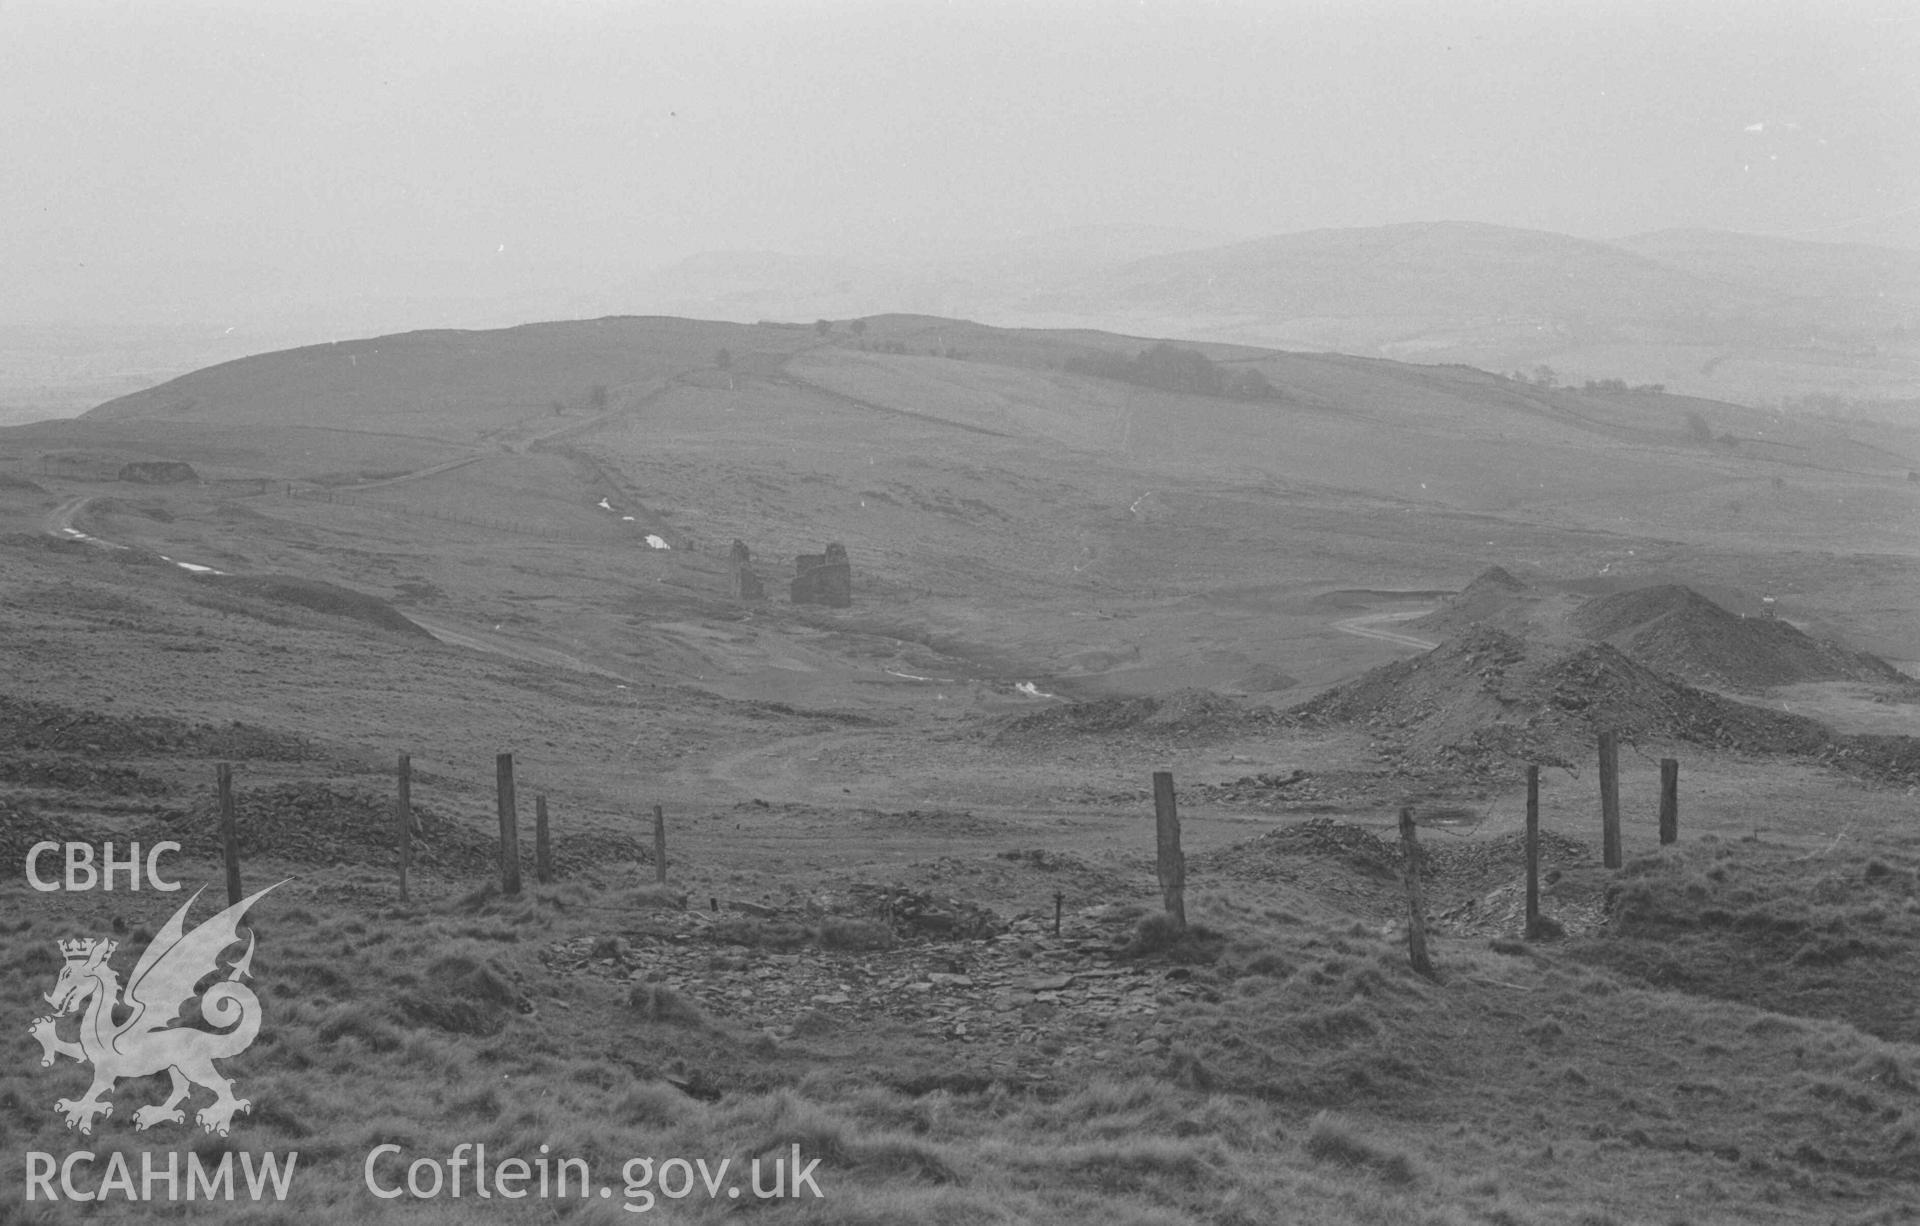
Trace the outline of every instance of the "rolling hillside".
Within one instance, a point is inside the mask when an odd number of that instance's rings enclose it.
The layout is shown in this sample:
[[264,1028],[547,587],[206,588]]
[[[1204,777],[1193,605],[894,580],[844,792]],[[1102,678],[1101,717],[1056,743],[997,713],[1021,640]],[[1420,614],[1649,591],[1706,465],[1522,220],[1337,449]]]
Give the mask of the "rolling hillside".
[[[934,316],[886,316],[816,327],[619,318],[479,332],[419,333],[269,354],[217,366],[107,405],[77,421],[27,431],[54,464],[70,454],[187,459],[207,478],[310,495],[423,525],[469,523],[611,543],[652,534],[675,547],[636,570],[701,592],[725,591],[719,557],[737,537],[781,584],[792,557],[837,539],[851,550],[867,606],[909,619],[921,636],[970,646],[987,667],[1085,690],[1148,691],[1171,680],[1228,684],[1266,669],[1316,685],[1378,655],[1345,636],[1299,661],[1293,633],[1325,637],[1312,599],[1333,586],[1454,588],[1493,561],[1580,576],[1684,573],[1693,583],[1762,587],[1894,659],[1920,658],[1901,610],[1912,606],[1920,438],[1894,428],[1852,428],[1661,394],[1555,391],[1470,369],[1201,344],[1218,369],[1259,371],[1276,391],[1268,400],[1182,394],[1077,372],[1091,356],[1140,354],[1151,342],[1105,332],[1004,329]],[[1122,619],[1092,612],[1131,602]]]
[[[96,408],[77,430],[120,424],[351,430],[510,450],[640,428],[691,413],[760,413],[777,424],[785,398],[832,401],[822,431],[888,414],[965,429],[938,431],[942,449],[988,447],[990,437],[1093,453],[1144,481],[1177,471],[1196,481],[1231,474],[1295,489],[1338,491],[1415,507],[1534,516],[1571,525],[1605,514],[1630,525],[1674,518],[1712,534],[1856,532],[1855,541],[1895,538],[1910,510],[1902,479],[1920,460],[1910,434],[1864,427],[1850,431],[1726,404],[1648,393],[1596,393],[1547,389],[1474,370],[1227,346],[1200,346],[1221,369],[1257,369],[1277,390],[1277,399],[1252,401],[1171,393],[1067,370],[1089,354],[1141,352],[1148,342],[1108,333],[1000,329],[932,316],[885,316],[831,329],[633,317],[538,325],[487,332],[423,332],[265,354],[209,368]],[[1816,472],[1849,486],[1817,515],[1793,477]]]
[[[1679,580],[1742,612],[1766,592],[1784,619],[1839,628],[1849,643],[1917,660],[1919,438],[1652,393],[1568,393],[1472,370],[1208,344],[1180,354],[1116,333],[1011,330],[928,316],[882,316],[820,328],[631,318],[397,336],[234,361],[68,421],[0,430],[1,844],[169,838],[183,878],[218,881],[216,779],[229,767],[248,881],[288,880],[259,974],[277,1030],[242,1066],[265,1105],[233,1138],[303,1153],[290,1211],[323,1218],[365,1191],[363,1156],[396,1134],[435,1154],[479,1127],[493,1153],[578,1150],[609,1172],[628,1154],[821,1151],[835,1220],[1120,1220],[1145,1198],[1156,1221],[1384,1221],[1663,1221],[1710,1180],[1727,1222],[1798,1221],[1911,1193],[1915,923],[1913,686],[1870,678],[1808,679],[1743,706],[1676,681],[1615,645],[1537,639],[1546,614],[1590,594],[1611,632],[1699,658],[1724,623],[1689,600],[1608,595]],[[1167,942],[1150,852],[1155,770],[1176,772],[1193,928]],[[1394,813],[1416,808],[1435,979],[1408,968]],[[546,814],[556,882],[497,885],[500,754],[512,754],[525,869]],[[1590,762],[1600,728],[1621,732],[1625,869],[1600,865]],[[60,967],[45,903],[16,891],[11,989],[42,994]],[[0,1095],[34,1107],[22,1144],[60,1146],[55,1083],[24,1032]],[[1544,765],[1542,926],[1522,929],[1522,759]],[[791,599],[795,557],[846,546],[852,603],[830,608]],[[86,931],[155,929],[168,903],[103,891],[85,900]],[[1651,813],[1660,755],[1683,759],[1681,847],[1659,847]],[[416,826],[408,897],[395,901],[394,769],[404,753]],[[505,1085],[558,1087],[525,1121],[500,1114]],[[767,598],[736,592],[733,541],[748,546]],[[147,457],[190,463],[194,479],[149,485]],[[135,1136],[125,1115],[97,1122],[103,1149]]]

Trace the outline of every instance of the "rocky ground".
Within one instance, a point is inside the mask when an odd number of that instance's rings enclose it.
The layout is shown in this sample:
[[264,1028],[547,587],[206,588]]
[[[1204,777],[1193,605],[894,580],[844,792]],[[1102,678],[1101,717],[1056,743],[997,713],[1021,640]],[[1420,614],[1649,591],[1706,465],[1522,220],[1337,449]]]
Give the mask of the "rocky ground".
[[[1024,916],[994,923],[999,932],[973,939],[897,940],[881,928],[864,936],[887,949],[822,949],[809,927],[771,917],[756,924],[695,909],[654,913],[647,925],[615,938],[576,939],[546,951],[554,969],[629,983],[638,998],[657,985],[684,997],[712,1020],[783,1040],[876,1025],[903,1026],[920,1036],[970,1049],[960,1055],[968,1067],[1016,1083],[1057,1058],[1104,1060],[1117,1050],[1164,1052],[1174,1035],[1163,1009],[1189,999],[1219,999],[1220,978],[1204,966],[1177,966],[1126,956],[1139,908],[1095,907],[1064,914],[1057,934],[1050,917]],[[916,897],[909,891],[896,891],[896,902]],[[784,935],[790,948],[768,947]]]

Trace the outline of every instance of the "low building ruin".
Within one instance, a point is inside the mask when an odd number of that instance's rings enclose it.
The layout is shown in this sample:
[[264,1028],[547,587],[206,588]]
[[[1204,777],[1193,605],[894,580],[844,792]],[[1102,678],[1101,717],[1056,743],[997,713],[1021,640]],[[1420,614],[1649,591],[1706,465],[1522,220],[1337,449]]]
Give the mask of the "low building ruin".
[[745,601],[757,601],[766,599],[763,583],[752,565],[749,548],[741,540],[735,539],[732,544],[729,562],[730,591],[734,599]]
[[117,475],[119,481],[146,484],[171,484],[199,481],[198,473],[189,464],[177,461],[134,461],[122,464]]
[[790,596],[793,604],[816,604],[842,608],[851,606],[852,590],[851,566],[845,547],[838,543],[827,544],[825,554],[796,556],[795,576],[790,582]]

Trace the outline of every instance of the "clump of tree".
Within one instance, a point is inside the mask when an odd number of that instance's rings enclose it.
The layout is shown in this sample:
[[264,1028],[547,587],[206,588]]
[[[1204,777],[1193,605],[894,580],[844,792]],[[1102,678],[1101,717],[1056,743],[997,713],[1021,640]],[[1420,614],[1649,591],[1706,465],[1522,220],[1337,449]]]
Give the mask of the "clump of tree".
[[1534,368],[1532,372],[1514,370],[1506,373],[1505,377],[1516,383],[1548,389],[1558,386],[1559,374],[1549,366],[1543,364]]
[[1583,391],[1601,393],[1664,393],[1665,384],[1654,383],[1637,385],[1629,385],[1625,380],[1616,378],[1597,380],[1586,380],[1583,386]]
[[1261,371],[1247,367],[1227,371],[1196,350],[1187,349],[1161,341],[1145,351],[1131,357],[1110,353],[1074,355],[1066,360],[1063,368],[1070,372],[1095,376],[1181,394],[1250,399],[1279,399],[1281,394]]

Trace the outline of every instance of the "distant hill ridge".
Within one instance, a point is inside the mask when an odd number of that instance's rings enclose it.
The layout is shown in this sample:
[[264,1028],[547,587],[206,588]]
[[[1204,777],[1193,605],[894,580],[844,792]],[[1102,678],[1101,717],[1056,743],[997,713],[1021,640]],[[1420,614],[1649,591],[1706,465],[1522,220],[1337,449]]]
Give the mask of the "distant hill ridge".
[[1812,393],[1896,399],[1920,396],[1920,252],[1694,229],[1665,230],[1610,241],[1466,220],[1305,231],[1208,245],[1197,239],[1108,245],[1101,260],[1065,235],[1053,237],[1064,258],[1048,259],[1048,235],[1023,242],[1017,258],[897,264],[877,271],[869,261],[791,261],[762,256],[744,276],[741,259],[696,256],[626,288],[652,309],[729,318],[855,315],[907,309],[1028,326],[1067,326],[1530,372],[1547,365],[1569,382],[1615,379],[1748,403]]

